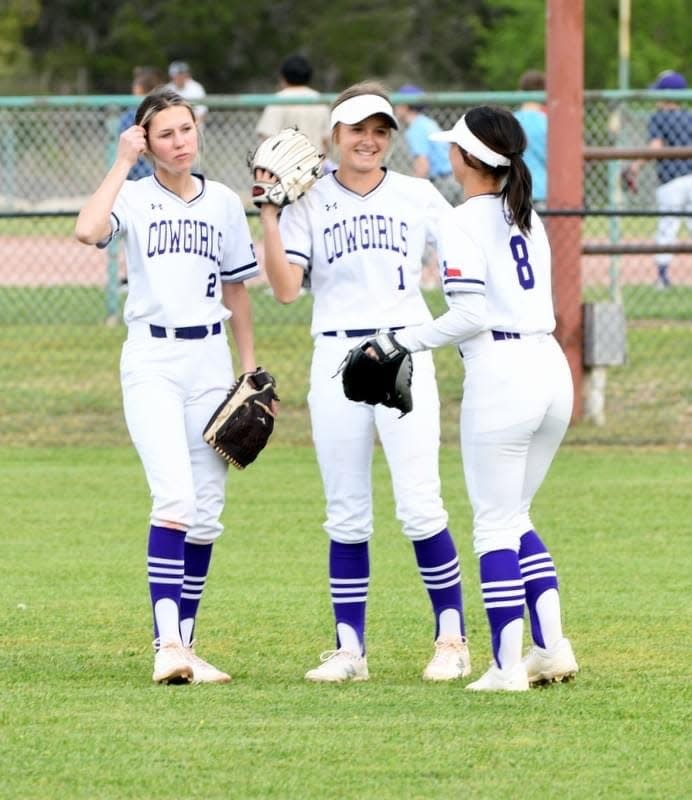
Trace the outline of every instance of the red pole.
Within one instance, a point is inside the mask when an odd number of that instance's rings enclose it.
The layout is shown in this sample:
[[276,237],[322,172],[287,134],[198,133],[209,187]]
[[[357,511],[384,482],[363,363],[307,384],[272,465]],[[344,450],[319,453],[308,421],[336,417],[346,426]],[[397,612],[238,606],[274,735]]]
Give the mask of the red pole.
[[[546,0],[546,83],[548,118],[548,208],[553,210],[582,208],[583,203],[583,96],[584,50],[583,31],[584,19],[583,0]],[[556,335],[566,354],[572,373],[575,394],[573,420],[582,416],[582,380],[583,374],[582,337],[581,234],[582,221],[579,217],[548,217],[548,226],[553,258],[553,282],[557,324]]]

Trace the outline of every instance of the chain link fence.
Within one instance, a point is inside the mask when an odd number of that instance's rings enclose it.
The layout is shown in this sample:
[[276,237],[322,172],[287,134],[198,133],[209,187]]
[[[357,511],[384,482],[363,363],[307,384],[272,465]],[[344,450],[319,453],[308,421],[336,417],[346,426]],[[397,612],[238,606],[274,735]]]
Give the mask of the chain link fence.
[[[117,247],[104,252],[78,244],[72,234],[77,211],[102,178],[115,153],[121,115],[137,99],[122,96],[91,98],[0,98],[0,381],[1,447],[28,443],[106,445],[128,442],[122,417],[118,376],[119,350],[126,332],[121,322],[125,268]],[[657,285],[654,246],[656,227],[656,161],[647,161],[640,172],[636,192],[626,192],[620,177],[626,162],[599,158],[584,163],[584,210],[546,209],[544,215],[555,252],[561,244],[550,231],[552,218],[564,213],[580,214],[580,236],[582,286],[574,285],[575,299],[586,308],[588,356],[584,382],[585,414],[568,433],[571,442],[689,446],[692,438],[692,216],[688,209],[669,271],[672,286],[662,291]],[[309,293],[288,307],[276,303],[261,278],[252,285],[259,362],[271,367],[282,383],[282,424],[277,426],[277,438],[301,444],[311,440],[305,402],[311,346],[308,332],[311,304]],[[261,240],[250,200],[247,155],[256,145],[255,125],[265,104],[276,100],[272,95],[209,98],[205,101],[210,110],[203,132],[202,172],[232,187],[243,198],[261,258]],[[591,92],[585,102],[585,148],[646,146],[647,126],[661,93]],[[542,99],[542,94],[513,92],[498,94],[426,94],[427,111],[444,127],[450,127],[465,109],[485,101],[515,107],[527,99]],[[452,347],[435,354],[442,399],[444,439],[454,443],[458,435],[458,412],[463,374]],[[390,168],[406,173],[412,170],[403,135],[398,134],[389,157]],[[445,301],[435,286],[424,291],[433,312],[443,311]],[[675,96],[689,109],[692,92],[677,91]],[[621,337],[621,352],[601,353]]]

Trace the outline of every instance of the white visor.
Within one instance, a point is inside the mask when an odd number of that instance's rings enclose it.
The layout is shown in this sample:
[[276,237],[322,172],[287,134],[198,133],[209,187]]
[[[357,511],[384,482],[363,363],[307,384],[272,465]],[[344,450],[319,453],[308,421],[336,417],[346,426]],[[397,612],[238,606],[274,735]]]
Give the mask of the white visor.
[[352,97],[340,103],[331,111],[331,129],[333,130],[337,123],[352,125],[356,124],[373,115],[381,114],[387,117],[393,128],[398,130],[399,126],[392,107],[388,100],[378,95],[370,94],[365,94]]
[[474,156],[484,163],[493,167],[504,166],[509,166],[511,162],[509,158],[494,151],[480,140],[476,135],[471,132],[462,116],[451,130],[437,132],[429,135],[429,139],[436,141],[443,141],[457,144],[470,154]]

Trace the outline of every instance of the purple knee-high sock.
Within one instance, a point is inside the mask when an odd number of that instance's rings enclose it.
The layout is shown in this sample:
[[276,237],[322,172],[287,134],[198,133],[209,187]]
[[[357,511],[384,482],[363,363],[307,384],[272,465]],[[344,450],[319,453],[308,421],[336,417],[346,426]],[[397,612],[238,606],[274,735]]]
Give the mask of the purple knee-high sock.
[[416,559],[421,577],[430,597],[436,622],[435,638],[439,637],[439,622],[441,613],[448,608],[459,612],[462,636],[465,635],[460,569],[457,550],[449,532],[446,528],[439,533],[427,539],[413,542]]
[[537,611],[537,603],[540,596],[548,589],[558,590],[558,582],[557,575],[553,561],[545,545],[535,531],[531,530],[520,537],[519,563],[526,594],[526,602],[529,613],[533,640],[540,647],[545,647],[544,639]]
[[[161,526],[151,525],[149,535],[147,557],[148,579],[153,611],[157,602],[163,599],[171,599],[179,608],[184,570],[184,542],[185,532]],[[159,631],[154,612],[154,637],[158,641]]]
[[198,609],[205,586],[211,558],[213,545],[185,542],[184,551],[184,576],[182,588],[180,605],[181,637],[184,645],[190,645],[194,637],[195,622]]
[[482,595],[490,627],[493,653],[496,664],[501,667],[499,656],[502,629],[509,623],[516,619],[523,619],[525,600],[524,587],[519,566],[518,554],[512,550],[505,549],[486,553],[480,557],[480,575]]
[[[355,630],[365,653],[365,620],[370,571],[368,542],[347,544],[330,540],[329,559],[330,590],[336,625],[343,622]],[[342,647],[337,632],[337,648]]]

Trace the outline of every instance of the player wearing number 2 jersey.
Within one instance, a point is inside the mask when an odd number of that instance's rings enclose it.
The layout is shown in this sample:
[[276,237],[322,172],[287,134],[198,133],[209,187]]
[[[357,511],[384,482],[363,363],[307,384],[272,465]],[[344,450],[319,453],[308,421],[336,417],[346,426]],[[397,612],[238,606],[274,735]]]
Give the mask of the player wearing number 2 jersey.
[[[276,207],[266,204],[261,208],[267,274],[278,300],[290,302],[297,297],[305,275],[315,298],[311,330],[314,346],[308,398],[315,446],[327,500],[326,531],[329,537],[329,580],[336,627],[336,649],[323,654],[323,662],[304,676],[312,682],[336,682],[368,679],[365,651],[365,619],[370,573],[368,543],[373,531],[371,464],[375,435],[379,434],[391,474],[397,514],[406,536],[411,540],[421,576],[434,609],[436,650],[422,677],[431,680],[450,680],[469,674],[470,666],[464,633],[459,562],[440,495],[438,464],[439,436],[439,401],[431,353],[414,356],[413,386],[414,410],[401,419],[394,409],[351,402],[344,397],[338,369],[346,353],[357,341],[375,333],[421,324],[431,318],[420,291],[421,264],[426,238],[437,238],[437,220],[452,209],[428,181],[391,172],[382,166],[397,122],[391,105],[380,85],[367,83],[346,89],[336,100],[331,113],[332,138],[340,156],[338,170],[321,178],[305,196],[282,211],[279,224]],[[269,173],[259,172],[256,178],[271,180]]]
[[[480,559],[481,589],[491,631],[494,662],[489,671],[466,688],[474,690],[525,690],[530,684],[568,678],[578,671],[570,643],[562,634],[556,569],[548,551],[533,527],[529,509],[564,435],[571,416],[573,393],[570,371],[564,354],[551,334],[555,325],[552,301],[550,248],[543,225],[531,205],[531,178],[522,157],[527,142],[520,125],[508,110],[484,106],[471,109],[451,130],[433,135],[452,144],[450,156],[456,179],[463,185],[465,202],[449,214],[442,231],[443,286],[450,310],[434,321],[396,333],[396,340],[414,353],[453,342],[459,343],[465,369],[461,418],[461,443],[466,484],[474,515],[474,548]],[[523,616],[527,605],[534,645],[522,661]]]
[[[187,102],[170,90],[150,95],[137,108],[135,124],[121,134],[115,164],[79,214],[75,233],[82,242],[104,246],[115,236],[124,240],[130,288],[123,316],[129,330],[121,355],[121,381],[126,424],[144,467],[153,500],[148,546],[148,574],[153,612],[156,655],[153,677],[155,682],[228,682],[229,676],[196,656],[193,639],[196,615],[206,581],[213,543],[222,532],[220,517],[224,502],[227,465],[202,439],[202,430],[232,383],[232,365],[224,327],[229,317],[243,372],[255,369],[250,300],[243,281],[258,272],[244,210],[239,197],[226,187],[190,172],[198,151],[198,136],[193,111]],[[135,182],[125,180],[129,169],[144,152],[154,163],[154,175]]]

